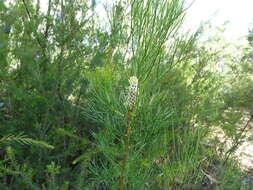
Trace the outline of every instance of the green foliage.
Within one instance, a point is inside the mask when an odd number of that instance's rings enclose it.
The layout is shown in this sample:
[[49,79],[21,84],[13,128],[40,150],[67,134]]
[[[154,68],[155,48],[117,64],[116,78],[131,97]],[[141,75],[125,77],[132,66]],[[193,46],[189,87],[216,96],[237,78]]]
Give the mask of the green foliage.
[[220,184],[215,188],[218,190],[224,190],[229,189],[234,190],[239,189],[246,190],[250,190],[252,187],[252,183],[249,179],[240,169],[240,168],[233,163],[229,163],[231,164],[227,166],[222,168],[221,167],[220,173],[217,177],[219,178]]
[[[201,189],[202,163],[207,154],[205,144],[211,126],[220,123],[222,114],[230,105],[230,96],[236,105],[247,107],[251,105],[251,84],[247,64],[250,59],[249,49],[245,49],[245,56],[240,60],[242,64],[234,70],[246,77],[235,82],[227,92],[229,96],[223,97],[224,81],[236,78],[232,74],[226,77],[216,71],[217,64],[225,52],[203,48],[201,37],[204,32],[200,30],[192,34],[181,30],[185,14],[185,2],[181,0],[138,0],[116,1],[108,6],[108,24],[105,28],[97,16],[95,2],[64,0],[49,1],[47,9],[43,12],[39,1],[21,0],[7,6],[0,0],[0,44],[0,149],[0,189],[63,190],[118,189],[121,183],[121,190],[170,189]],[[126,102],[129,98],[129,78],[135,76],[138,80],[138,93],[133,93],[134,107],[130,109]],[[235,113],[232,125],[236,122],[240,115]],[[236,132],[231,130],[231,136],[235,136]],[[244,86],[239,91],[235,86]],[[27,144],[33,146],[21,146],[17,144]],[[213,38],[218,43],[220,38]],[[225,185],[228,178],[224,177]],[[206,43],[212,43],[209,38]]]
[[[71,163],[81,154],[83,148],[86,149],[89,136],[89,124],[80,117],[82,103],[85,99],[86,88],[88,83],[84,74],[86,69],[100,63],[93,62],[90,66],[90,62],[94,53],[93,49],[97,49],[101,44],[95,45],[93,41],[97,29],[88,14],[90,9],[87,3],[70,1],[51,1],[45,13],[41,11],[39,1],[18,1],[8,6],[8,12],[1,0],[1,14],[0,19],[4,26],[10,26],[10,34],[5,34],[1,27],[0,36],[6,40],[6,45],[1,47],[1,52],[6,56],[2,56],[7,62],[0,74],[1,102],[4,106],[0,109],[0,124],[1,142],[9,143],[14,141],[25,144],[33,144],[51,149],[42,149],[35,146],[25,147],[15,146],[15,159],[18,161],[12,169],[7,162],[3,162],[3,168],[6,168],[7,175],[1,175],[1,180],[11,189],[42,189],[54,189],[58,186],[68,186],[67,182],[75,175],[68,175],[70,171],[79,168]],[[48,173],[45,166],[55,162],[60,168],[62,177],[58,178],[59,173]],[[6,152],[0,152],[1,158],[5,158]],[[26,180],[22,181],[18,176],[22,174]],[[32,138],[21,135],[14,134],[24,134]],[[51,184],[50,178],[54,179]],[[28,178],[25,173],[30,174]],[[83,137],[86,132],[87,136]]]

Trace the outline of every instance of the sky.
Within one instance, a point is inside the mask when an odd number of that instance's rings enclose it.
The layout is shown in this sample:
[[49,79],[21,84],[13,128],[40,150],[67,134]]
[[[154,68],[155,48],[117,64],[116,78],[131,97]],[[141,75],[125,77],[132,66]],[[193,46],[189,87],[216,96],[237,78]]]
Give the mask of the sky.
[[[213,26],[220,26],[227,21],[225,35],[229,39],[236,40],[240,38],[244,37],[248,34],[248,30],[251,24],[253,28],[253,0],[185,0],[189,4],[193,2],[191,6],[187,11],[186,18],[186,28],[193,29],[193,30],[197,29],[200,24],[205,21],[210,20]],[[101,3],[102,4],[109,1],[107,0],[96,0],[98,9],[102,9]],[[103,11],[98,11],[102,14],[103,14]]]
[[[188,10],[186,17],[186,22],[189,28],[197,28],[202,21],[206,21],[212,18],[211,23],[216,26],[222,25],[224,22],[229,21],[227,25],[226,31],[225,33],[226,37],[233,39],[237,39],[241,37],[246,36],[248,32],[248,28],[252,25],[253,27],[253,0],[195,0],[191,7]],[[188,0],[191,1],[193,0]]]
[[[253,0],[185,0],[188,2],[194,1],[192,5],[188,10],[186,16],[186,27],[193,30],[197,29],[201,22],[207,21],[207,20],[211,19],[211,23],[215,26],[219,26],[228,21],[226,29],[225,34],[228,39],[237,39],[247,35],[249,26],[251,23],[253,28]],[[105,12],[102,10],[103,8],[102,4],[106,2],[111,2],[111,0],[96,0],[97,4],[98,12],[105,15]],[[44,8],[47,0],[43,0]]]

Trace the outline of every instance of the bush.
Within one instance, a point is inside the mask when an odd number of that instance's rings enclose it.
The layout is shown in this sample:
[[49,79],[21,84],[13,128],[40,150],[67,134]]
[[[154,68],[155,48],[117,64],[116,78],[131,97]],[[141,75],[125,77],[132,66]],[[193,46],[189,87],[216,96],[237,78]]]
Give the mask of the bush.
[[[210,126],[217,124],[224,105],[220,93],[223,79],[211,68],[215,68],[215,55],[199,46],[200,30],[192,34],[181,31],[185,13],[185,2],[180,0],[139,0],[117,1],[108,8],[108,26],[104,28],[96,14],[95,0],[91,5],[85,1],[49,1],[46,12],[41,11],[39,2],[30,1],[18,1],[8,6],[1,2],[0,19],[2,23],[0,51],[2,67],[0,74],[0,134],[1,156],[0,169],[1,189],[32,189],[37,190],[74,189],[78,190],[93,189],[101,190],[118,189],[142,190],[147,189],[181,189],[200,188],[202,174],[200,168],[206,153],[205,141],[210,131]],[[20,143],[40,146],[20,146]],[[11,29],[6,32],[4,26],[8,26]]]

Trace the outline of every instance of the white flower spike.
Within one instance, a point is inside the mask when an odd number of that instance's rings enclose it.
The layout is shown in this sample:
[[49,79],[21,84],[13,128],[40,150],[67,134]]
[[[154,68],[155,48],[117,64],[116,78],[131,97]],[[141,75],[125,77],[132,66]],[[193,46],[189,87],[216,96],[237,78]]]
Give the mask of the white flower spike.
[[127,98],[126,103],[129,110],[132,110],[136,102],[138,91],[138,78],[136,76],[132,76],[131,78],[130,76],[129,83],[131,85],[129,85]]

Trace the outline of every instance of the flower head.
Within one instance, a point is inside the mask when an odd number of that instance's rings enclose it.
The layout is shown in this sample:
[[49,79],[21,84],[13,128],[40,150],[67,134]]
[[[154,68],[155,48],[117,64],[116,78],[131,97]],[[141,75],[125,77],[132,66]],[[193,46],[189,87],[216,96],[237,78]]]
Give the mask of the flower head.
[[130,77],[129,81],[128,79],[129,83],[128,92],[126,100],[126,104],[129,110],[132,110],[136,102],[138,90],[138,78],[135,76],[131,76],[133,77]]

